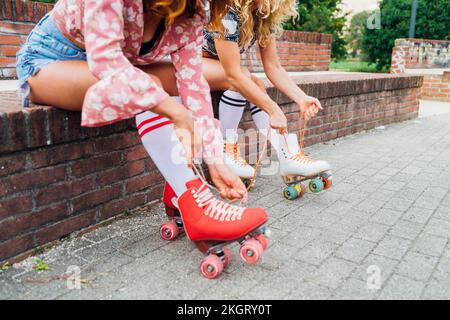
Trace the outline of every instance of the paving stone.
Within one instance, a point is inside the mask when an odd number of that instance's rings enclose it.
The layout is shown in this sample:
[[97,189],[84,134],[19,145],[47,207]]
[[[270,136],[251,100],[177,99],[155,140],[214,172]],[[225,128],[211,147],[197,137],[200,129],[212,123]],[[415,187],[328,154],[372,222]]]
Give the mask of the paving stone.
[[441,256],[447,242],[447,239],[428,234],[422,234],[417,240],[414,245],[412,249],[417,252],[427,255],[435,256],[437,257]]
[[411,240],[409,240],[393,236],[388,235],[380,241],[372,253],[379,255],[394,259],[400,260],[406,252],[411,244]]
[[389,209],[386,209],[382,208],[373,215],[370,220],[375,223],[377,223],[390,226],[394,225],[400,218],[403,214],[401,211],[397,211]]
[[371,250],[375,247],[376,243],[366,241],[354,238],[351,238],[344,243],[336,252],[336,257],[341,258],[354,262],[359,263],[369,254]]
[[393,236],[414,240],[417,236],[422,230],[424,225],[413,222],[403,220],[399,220],[389,231],[388,234],[389,234]]
[[422,291],[425,285],[423,282],[419,282],[399,275],[393,275],[389,280],[377,299],[384,300],[404,300],[419,299]]
[[332,257],[331,257],[323,263],[307,280],[309,280],[319,285],[328,287],[333,289],[337,289],[343,280],[349,276],[356,266],[354,263]]
[[409,252],[404,258],[402,262],[398,266],[396,270],[397,274],[419,281],[424,281],[428,280],[436,265],[438,261],[437,257],[433,257],[413,252]]

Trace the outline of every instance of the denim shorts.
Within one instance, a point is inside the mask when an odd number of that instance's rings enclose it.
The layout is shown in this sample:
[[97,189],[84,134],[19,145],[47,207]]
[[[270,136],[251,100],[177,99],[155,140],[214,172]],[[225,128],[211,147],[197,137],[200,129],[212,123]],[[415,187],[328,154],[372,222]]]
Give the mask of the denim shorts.
[[30,88],[28,84],[28,78],[34,76],[45,66],[53,62],[60,61],[77,60],[86,61],[86,52],[74,44],[63,35],[53,21],[48,13],[34,28],[27,38],[26,42],[18,52],[16,58],[16,66],[20,89],[23,99],[23,107],[29,107],[29,100]]

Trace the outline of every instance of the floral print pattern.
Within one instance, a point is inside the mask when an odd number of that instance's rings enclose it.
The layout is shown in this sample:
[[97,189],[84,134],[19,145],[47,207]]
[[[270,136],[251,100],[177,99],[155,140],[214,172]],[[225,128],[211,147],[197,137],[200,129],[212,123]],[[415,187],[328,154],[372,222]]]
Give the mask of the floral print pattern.
[[62,33],[85,47],[89,69],[99,80],[86,94],[82,111],[82,125],[90,127],[107,125],[151,109],[168,97],[167,93],[155,83],[150,76],[137,67],[158,62],[170,55],[174,65],[179,93],[183,103],[190,111],[203,138],[204,157],[219,156],[222,152],[222,137],[218,121],[214,121],[209,87],[202,74],[202,65],[201,52],[203,41],[203,19],[199,16],[189,19],[185,17],[178,17],[173,24],[167,27],[157,45],[146,55],[139,57],[144,25],[143,1],[127,0],[59,0],[50,15]]

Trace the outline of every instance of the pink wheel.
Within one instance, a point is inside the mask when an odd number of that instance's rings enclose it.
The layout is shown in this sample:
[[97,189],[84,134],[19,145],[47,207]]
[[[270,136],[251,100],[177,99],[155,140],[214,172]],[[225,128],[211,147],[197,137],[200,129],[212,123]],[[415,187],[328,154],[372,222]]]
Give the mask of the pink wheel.
[[264,250],[262,244],[258,241],[254,239],[250,239],[245,241],[242,245],[240,249],[240,253],[241,259],[245,262],[249,264],[256,264],[260,259]]
[[269,241],[265,235],[264,234],[260,234],[256,236],[255,235],[255,239],[262,245],[263,250],[266,250],[268,246]]
[[179,229],[175,221],[173,220],[171,220],[162,225],[160,229],[160,234],[163,239],[167,241],[169,241],[173,240],[177,237],[179,233]]
[[332,180],[324,177],[322,178],[324,185],[324,190],[325,190],[329,189],[332,185]]
[[206,257],[205,257],[201,263],[200,268],[201,272],[203,276],[209,279],[214,279],[218,277],[221,273],[222,272],[224,267],[224,263],[222,261],[217,255],[211,254]]
[[231,250],[227,247],[226,247],[223,249],[224,253],[223,268],[225,269],[228,265],[231,260],[232,256]]

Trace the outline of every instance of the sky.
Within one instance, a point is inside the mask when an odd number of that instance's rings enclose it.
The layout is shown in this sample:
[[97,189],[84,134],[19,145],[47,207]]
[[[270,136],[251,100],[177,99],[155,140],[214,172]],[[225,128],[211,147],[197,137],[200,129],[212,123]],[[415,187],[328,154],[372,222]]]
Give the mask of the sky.
[[360,12],[366,10],[370,10],[374,9],[378,7],[378,0],[345,0],[343,1],[344,11],[350,11],[351,13],[352,14]]

